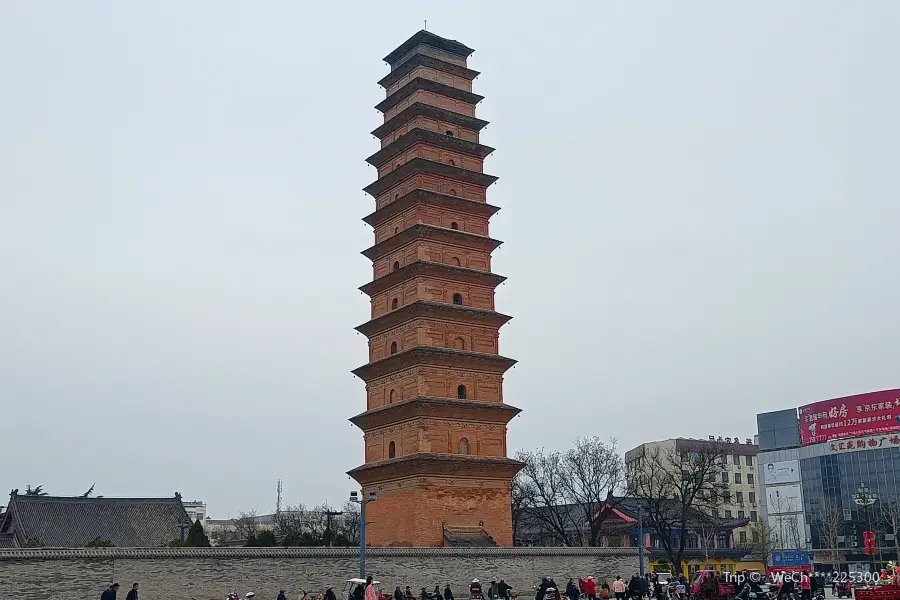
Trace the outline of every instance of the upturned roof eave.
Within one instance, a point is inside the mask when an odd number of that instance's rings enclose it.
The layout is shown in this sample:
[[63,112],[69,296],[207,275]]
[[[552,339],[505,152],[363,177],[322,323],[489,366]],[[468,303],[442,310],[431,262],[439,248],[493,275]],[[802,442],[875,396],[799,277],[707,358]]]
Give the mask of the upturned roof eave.
[[477,133],[489,125],[489,121],[421,102],[415,102],[370,132],[374,136],[381,139],[392,133],[415,117],[421,116],[434,118],[469,130]]
[[[478,371],[503,374],[516,364],[516,360],[497,354],[489,354],[431,346],[418,346],[365,364],[351,371],[354,375],[367,382],[390,373],[408,368],[415,365],[438,365],[445,366],[452,362],[458,367],[470,367]],[[494,368],[487,368],[490,364]]]
[[441,453],[428,453],[420,452],[373,463],[366,463],[346,473],[364,485],[377,481],[380,477],[387,478],[401,477],[415,474],[428,475],[432,474],[437,475],[451,474],[462,476],[468,475],[458,469],[461,466],[470,471],[469,475],[480,477],[488,477],[495,476],[499,479],[506,479],[515,475],[525,465],[519,461],[510,458],[486,457]]
[[479,76],[480,72],[468,68],[468,67],[449,62],[426,54],[417,54],[405,61],[399,66],[391,71],[380,80],[377,84],[386,89],[408,74],[417,67],[425,67],[430,68],[471,81]]
[[500,327],[510,321],[512,317],[499,312],[425,300],[419,300],[384,314],[354,328],[357,331],[367,337],[401,325],[411,320],[430,317],[429,312],[444,313],[443,319],[464,321],[463,317],[482,319]]
[[413,94],[419,91],[425,91],[475,105],[483,100],[484,96],[420,77],[417,77],[388,96],[374,107],[378,112],[386,113],[392,108]]
[[383,165],[392,161],[395,157],[414,145],[420,143],[432,145],[445,150],[452,150],[468,156],[483,159],[495,151],[493,147],[417,127],[392,142],[366,158],[366,162],[374,167],[379,168]]
[[375,197],[406,180],[420,173],[424,173],[487,188],[497,181],[499,177],[479,172],[422,158],[414,158],[365,187],[363,191]]
[[465,280],[470,283],[494,289],[505,281],[507,277],[487,271],[482,271],[427,261],[415,261],[370,282],[358,288],[361,292],[371,297],[416,276],[426,276],[431,275],[440,279],[440,274],[449,275],[451,280],[455,274],[456,279]]
[[419,204],[435,204],[439,206],[445,206],[452,207],[461,212],[483,215],[490,217],[500,211],[500,207],[486,203],[423,189],[417,188],[364,217],[362,220],[371,226],[375,227],[398,214]]
[[[396,422],[414,419],[440,416],[440,409],[444,408],[483,413],[493,413],[502,416],[497,419],[483,419],[478,421],[496,424],[506,424],[522,411],[519,408],[499,402],[482,402],[425,396],[417,396],[360,413],[350,418],[349,421],[361,429],[368,429],[367,422],[376,421],[380,418],[389,419],[393,413],[407,413],[400,419],[394,419],[389,422]],[[428,410],[434,407],[438,410]]]
[[455,229],[422,223],[418,223],[362,251],[362,255],[373,261],[385,255],[423,238],[429,238],[434,239],[443,238],[465,243],[476,243],[486,248],[490,251],[496,250],[503,242],[496,239]]

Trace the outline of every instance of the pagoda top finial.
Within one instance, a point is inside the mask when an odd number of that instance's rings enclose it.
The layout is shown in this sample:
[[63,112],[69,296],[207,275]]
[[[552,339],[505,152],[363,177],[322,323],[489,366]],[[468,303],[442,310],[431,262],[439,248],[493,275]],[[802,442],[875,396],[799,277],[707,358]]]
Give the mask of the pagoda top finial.
[[[389,64],[393,70],[406,56],[418,46],[422,45],[430,47],[446,53],[463,60],[472,54],[474,50],[457,41],[441,37],[433,33],[423,29],[413,35],[385,57],[383,60]],[[427,18],[425,22],[427,28]]]

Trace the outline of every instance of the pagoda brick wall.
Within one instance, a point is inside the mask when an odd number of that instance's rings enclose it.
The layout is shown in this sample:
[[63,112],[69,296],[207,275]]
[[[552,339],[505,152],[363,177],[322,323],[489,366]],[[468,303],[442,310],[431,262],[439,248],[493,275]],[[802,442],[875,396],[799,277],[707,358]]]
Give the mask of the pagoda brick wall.
[[364,189],[375,199],[375,211],[364,219],[374,229],[374,244],[362,253],[372,261],[372,281],[359,288],[371,298],[370,321],[356,328],[369,339],[368,363],[352,371],[366,384],[366,410],[350,420],[364,432],[364,464],[349,472],[361,485],[364,498],[374,492],[379,498],[369,506],[368,539],[373,546],[407,545],[421,547],[466,543],[512,545],[510,481],[522,464],[507,457],[506,425],[520,410],[503,404],[503,376],[516,362],[499,354],[499,330],[511,317],[495,311],[495,289],[505,278],[492,272],[491,254],[502,242],[489,237],[489,219],[499,208],[486,204],[486,191],[498,178],[484,173],[485,158],[495,150],[479,143],[479,132],[488,122],[474,117],[481,96],[472,93],[472,80],[479,74],[467,68],[466,59],[473,51],[459,43],[421,30],[385,58],[393,70],[380,81],[387,98],[376,107],[384,114],[384,123],[374,131],[381,139],[381,148],[366,160],[377,170],[377,180]]

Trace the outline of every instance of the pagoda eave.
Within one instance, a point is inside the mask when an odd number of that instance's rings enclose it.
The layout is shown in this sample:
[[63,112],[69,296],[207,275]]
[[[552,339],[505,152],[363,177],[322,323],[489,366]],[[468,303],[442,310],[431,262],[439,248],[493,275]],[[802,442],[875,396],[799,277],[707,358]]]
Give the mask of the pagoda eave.
[[432,418],[469,421],[482,423],[507,425],[522,409],[498,402],[494,403],[432,397],[414,397],[358,414],[348,420],[362,430],[366,431],[418,418]]
[[352,373],[367,383],[375,379],[415,366],[434,366],[444,368],[454,368],[498,374],[502,375],[516,364],[516,360],[495,354],[488,354],[447,348],[422,346],[412,348],[369,363],[353,370]]
[[417,260],[392,271],[386,275],[359,287],[359,291],[371,298],[373,296],[416,277],[431,277],[493,289],[505,281],[507,277],[488,271],[481,271],[423,260]]
[[400,137],[366,159],[369,164],[377,168],[392,161],[396,156],[404,152],[417,143],[424,143],[445,150],[455,151],[470,156],[483,159],[490,155],[494,150],[494,148],[475,142],[468,141],[460,138],[425,129],[415,128]]
[[393,187],[417,174],[428,174],[445,177],[449,179],[481,186],[486,188],[496,182],[498,177],[475,171],[422,158],[414,158],[362,189],[367,193],[376,197],[387,191]]
[[426,239],[447,243],[461,245],[467,248],[476,248],[491,252],[502,245],[502,241],[492,238],[455,229],[421,223],[417,223],[378,243],[362,251],[362,255],[374,261],[404,246],[419,240]]
[[388,330],[415,319],[431,318],[474,325],[492,326],[499,328],[510,321],[512,317],[498,312],[438,302],[423,300],[419,300],[387,313],[356,327],[358,332],[369,337]]
[[375,106],[375,110],[386,113],[395,106],[416,92],[424,91],[475,105],[485,98],[483,96],[421,77],[417,77],[402,87]]
[[361,220],[374,227],[417,205],[431,205],[463,213],[489,217],[497,213],[501,208],[487,203],[418,188],[407,193],[365,217]]
[[461,58],[466,58],[472,54],[474,50],[455,40],[450,40],[436,35],[423,29],[419,31],[408,39],[385,57],[383,60],[395,69],[399,66],[398,61],[417,46],[420,45],[430,46]]
[[416,453],[363,465],[346,473],[362,485],[366,485],[413,476],[448,476],[456,478],[463,478],[510,481],[525,465],[519,461],[507,458],[473,456],[469,455],[433,453]]
[[421,102],[415,102],[371,132],[373,136],[383,139],[416,117],[425,117],[464,128],[478,133],[488,125],[488,121]]
[[407,75],[417,67],[425,67],[453,75],[469,81],[474,80],[481,72],[424,54],[415,54],[379,81],[378,84],[386,89]]

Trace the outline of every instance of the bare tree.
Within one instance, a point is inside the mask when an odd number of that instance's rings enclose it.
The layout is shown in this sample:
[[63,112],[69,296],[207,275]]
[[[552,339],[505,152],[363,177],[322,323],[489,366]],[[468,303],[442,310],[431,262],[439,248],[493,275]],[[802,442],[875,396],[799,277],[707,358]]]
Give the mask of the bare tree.
[[353,502],[347,501],[342,508],[343,512],[339,534],[346,538],[349,543],[358,545],[360,542],[360,508],[358,504]]
[[894,550],[897,556],[900,557],[900,499],[893,496],[886,496],[881,499],[879,508],[880,514],[880,520],[887,533],[893,534],[894,538],[893,542]]
[[523,525],[529,529],[529,537],[535,538],[542,543],[550,542],[561,546],[581,546],[582,542],[583,523],[579,523],[573,516],[573,511],[566,501],[566,485],[562,454],[558,452],[547,453],[543,449],[535,451],[525,451],[517,453],[516,459],[524,463],[521,473],[520,485],[529,491],[528,496],[523,498]]
[[842,507],[830,501],[824,501],[816,512],[816,519],[820,544],[823,550],[827,550],[828,559],[834,569],[838,571],[840,563],[844,560],[844,554],[839,547],[839,537],[843,535],[844,529],[844,516]]
[[727,454],[726,445],[706,442],[692,445],[654,446],[645,447],[643,453],[630,460],[628,478],[628,495],[637,501],[643,511],[645,523],[656,532],[661,545],[675,572],[683,572],[682,562],[687,538],[682,532],[687,532],[701,515],[717,515],[719,503],[728,490],[728,485],[721,478],[723,459]]
[[256,536],[260,531],[256,510],[247,512],[241,512],[239,518],[234,520],[234,530],[238,539],[248,539],[252,536]]
[[562,470],[561,485],[565,497],[574,506],[573,517],[582,532],[581,537],[583,544],[598,547],[602,531],[602,526],[607,514],[604,510],[604,506],[617,504],[613,494],[624,486],[624,465],[613,438],[607,445],[597,437],[591,438],[576,438],[573,448],[566,451],[561,457],[560,466]]
[[758,555],[765,565],[771,564],[771,558],[774,551],[781,547],[781,543],[778,537],[776,530],[764,519],[760,519],[751,525],[750,530],[750,540],[747,545],[747,549]]
[[529,509],[536,505],[536,493],[533,486],[527,478],[524,473],[520,471],[513,479],[510,486],[511,498],[513,540],[515,545],[519,545],[524,533],[524,529],[529,515]]
[[706,515],[701,513],[696,516],[691,531],[695,534],[704,554],[705,563],[708,564],[713,553],[717,537],[721,528],[717,518],[711,515]]
[[304,504],[299,504],[294,506],[287,506],[275,515],[275,530],[277,535],[281,537],[290,536],[300,537],[304,532],[304,518],[306,511]]

